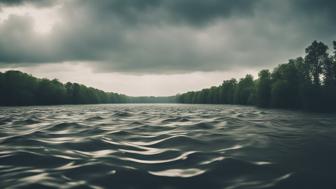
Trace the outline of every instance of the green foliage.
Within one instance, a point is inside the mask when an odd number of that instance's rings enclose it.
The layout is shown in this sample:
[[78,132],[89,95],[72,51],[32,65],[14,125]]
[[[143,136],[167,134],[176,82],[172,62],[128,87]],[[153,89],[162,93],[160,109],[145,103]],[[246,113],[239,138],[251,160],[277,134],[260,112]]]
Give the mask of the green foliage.
[[322,68],[325,61],[328,57],[327,50],[328,50],[328,46],[327,46],[321,42],[314,41],[310,46],[305,49],[307,50],[305,50],[307,54],[305,57],[305,62],[309,68],[309,72],[312,78],[314,84],[318,86],[321,84],[320,81],[320,75],[322,72]]
[[254,92],[255,90],[253,78],[251,75],[247,75],[247,76],[239,81],[239,83],[234,79],[224,81],[222,85],[218,87],[212,87],[208,89],[204,89],[200,91],[193,92],[189,92],[184,94],[178,95],[175,100],[180,103],[184,103],[207,104],[243,104],[245,105],[250,104],[254,104],[255,98]]
[[278,108],[287,108],[294,109],[300,107],[300,89],[302,84],[305,83],[304,71],[300,72],[300,68],[305,68],[303,64],[302,58],[298,58],[295,60],[289,60],[289,63],[280,65],[276,68],[274,70],[272,74],[271,98],[271,106]]
[[2,75],[2,81],[0,85],[1,99],[1,103],[4,105],[27,105],[34,104],[37,100],[35,93],[37,89],[38,85],[37,84],[37,79],[30,76],[17,71],[9,71],[3,74]]
[[233,104],[234,102],[234,98],[235,92],[237,85],[237,80],[235,79],[230,79],[232,80],[227,80],[223,82],[222,87],[221,85],[219,91],[220,89],[219,99],[220,99],[219,101],[224,104]]
[[331,112],[336,111],[336,41],[333,42],[334,48],[333,56],[328,55],[328,46],[320,42],[314,41],[310,46],[306,48],[306,55],[304,59],[301,57],[289,60],[288,64],[282,64],[275,68],[271,73],[267,70],[262,70],[259,74],[259,78],[254,81],[252,76],[248,75],[244,78],[240,79],[238,83],[235,79],[225,80],[221,86],[194,92],[190,92],[183,94],[177,96],[177,102],[184,103],[206,103],[227,104],[254,105],[261,107],[268,107],[292,109],[298,109],[323,112]]
[[271,79],[271,73],[268,71],[270,70],[263,70],[259,72],[259,79],[256,86],[257,87],[256,92],[256,102],[258,106],[263,107],[269,107],[271,98],[271,84],[272,86]]
[[84,104],[107,103],[122,103],[126,102],[128,97],[127,96],[114,93],[107,93],[103,91],[75,83],[66,83],[65,85],[59,82],[58,80],[38,79],[27,74],[17,71],[8,71],[4,73],[0,73],[0,105],[11,106],[34,105],[46,105],[69,104]]
[[255,85],[254,81],[253,76],[248,74],[248,75],[244,76],[246,77],[239,80],[241,81],[239,81],[234,94],[234,102],[235,104],[246,105],[251,105],[255,103]]

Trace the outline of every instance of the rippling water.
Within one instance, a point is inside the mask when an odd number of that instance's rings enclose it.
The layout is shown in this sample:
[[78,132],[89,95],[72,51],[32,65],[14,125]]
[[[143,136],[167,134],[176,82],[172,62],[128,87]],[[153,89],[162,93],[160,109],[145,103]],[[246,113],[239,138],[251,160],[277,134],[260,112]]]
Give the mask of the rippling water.
[[192,188],[208,189],[275,188],[315,189],[336,188],[336,114],[315,114],[286,111],[258,109],[253,107],[192,105],[89,105],[87,106],[64,106],[0,108],[0,188],[118,188],[142,188],[146,189],[155,188],[170,189],[179,188],[183,189]]

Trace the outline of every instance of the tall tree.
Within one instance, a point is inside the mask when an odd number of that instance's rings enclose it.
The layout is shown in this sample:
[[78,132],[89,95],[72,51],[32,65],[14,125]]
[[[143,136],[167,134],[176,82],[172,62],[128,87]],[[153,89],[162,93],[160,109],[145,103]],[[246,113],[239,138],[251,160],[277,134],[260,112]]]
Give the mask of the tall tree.
[[235,90],[237,86],[237,80],[235,79],[230,79],[232,80],[227,80],[223,82],[222,86],[220,87],[221,93],[221,97],[220,97],[223,104],[233,104],[234,102],[234,98]]
[[310,74],[312,76],[313,84],[314,84],[317,86],[319,86],[321,84],[320,79],[320,74],[322,73],[322,69],[323,61],[325,61],[325,58],[327,55],[328,46],[321,42],[314,41],[310,46],[305,49],[307,50],[305,50],[307,54],[305,58],[305,63],[308,65]]
[[335,65],[333,61],[333,58],[328,56],[324,56],[326,57],[323,57],[323,61],[322,69],[324,81],[325,86],[329,87],[333,85],[335,82]]
[[259,72],[259,79],[257,83],[256,96],[256,101],[258,106],[263,107],[269,107],[270,103],[271,95],[271,75],[269,70],[263,70]]
[[299,67],[303,68],[302,58],[293,59],[289,60],[289,63],[280,65],[274,69],[272,75],[271,104],[273,107],[284,108],[299,108],[301,105],[300,96],[299,98],[300,93],[299,93],[301,82],[304,82],[304,71],[299,71]]
[[254,80],[252,75],[249,74],[245,76],[245,78],[240,79],[240,80],[236,88],[234,98],[234,102],[237,104],[246,105],[251,104],[249,105],[254,104],[254,99],[255,93],[254,95],[255,89]]

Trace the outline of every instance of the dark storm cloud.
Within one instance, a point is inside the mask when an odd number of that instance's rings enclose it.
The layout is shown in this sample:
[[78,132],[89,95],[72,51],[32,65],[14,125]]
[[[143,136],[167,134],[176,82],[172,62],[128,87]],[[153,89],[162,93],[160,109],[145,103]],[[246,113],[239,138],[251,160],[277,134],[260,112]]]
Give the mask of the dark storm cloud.
[[[296,10],[301,10],[295,14],[306,22],[307,22],[307,24],[306,28],[314,30],[313,26],[317,27],[317,31],[315,32],[320,32],[326,35],[335,34],[336,28],[336,1],[332,0],[317,0],[319,1],[311,0],[296,0],[298,1],[294,1],[294,6]],[[311,24],[309,28],[309,23]]]
[[4,6],[16,6],[26,4],[31,4],[37,6],[49,6],[54,4],[58,0],[0,0],[0,7],[2,4],[2,6],[6,5]]
[[208,1],[200,0],[144,0],[140,1],[128,0],[112,0],[108,1],[104,0],[99,3],[84,0],[79,3],[84,4],[89,4],[90,7],[94,9],[102,16],[109,16],[113,15],[118,17],[127,21],[143,21],[145,14],[157,11],[162,12],[161,17],[154,19],[167,19],[176,22],[186,22],[190,24],[202,24],[207,23],[217,18],[224,17],[228,17],[232,15],[247,15],[253,13],[254,7],[260,0],[206,0]]
[[323,15],[325,14],[326,16],[335,18],[336,14],[335,7],[336,9],[336,1],[330,0],[317,0],[319,1],[313,0],[295,0],[297,1],[293,1],[293,3],[297,9],[301,9],[304,10],[303,13],[311,14],[312,13]]
[[216,71],[228,69],[235,67],[250,68],[268,67],[281,63],[285,60],[302,54],[304,47],[314,40],[331,40],[335,37],[335,2],[331,0],[293,0],[274,1],[260,0],[145,0],[140,1],[134,0],[71,0],[62,2],[62,7],[59,11],[61,22],[55,25],[50,34],[42,36],[34,32],[34,23],[29,17],[17,16],[11,16],[0,25],[0,34],[7,37],[0,37],[0,61],[7,65],[13,63],[36,63],[74,61],[84,61],[102,71],[171,73],[197,71]]

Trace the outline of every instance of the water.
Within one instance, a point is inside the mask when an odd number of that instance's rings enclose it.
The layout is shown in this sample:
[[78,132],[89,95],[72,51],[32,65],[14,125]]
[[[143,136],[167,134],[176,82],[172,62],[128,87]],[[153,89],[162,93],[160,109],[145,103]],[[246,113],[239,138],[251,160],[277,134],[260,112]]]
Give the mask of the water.
[[305,189],[310,188],[332,189],[336,188],[336,114],[317,114],[277,110],[269,110],[238,106],[204,105],[89,105],[85,106],[14,107],[10,108],[0,107],[0,188],[111,188],[124,189],[141,188],[145,189],[158,188],[167,189],[182,188],[218,189],[267,188]]

